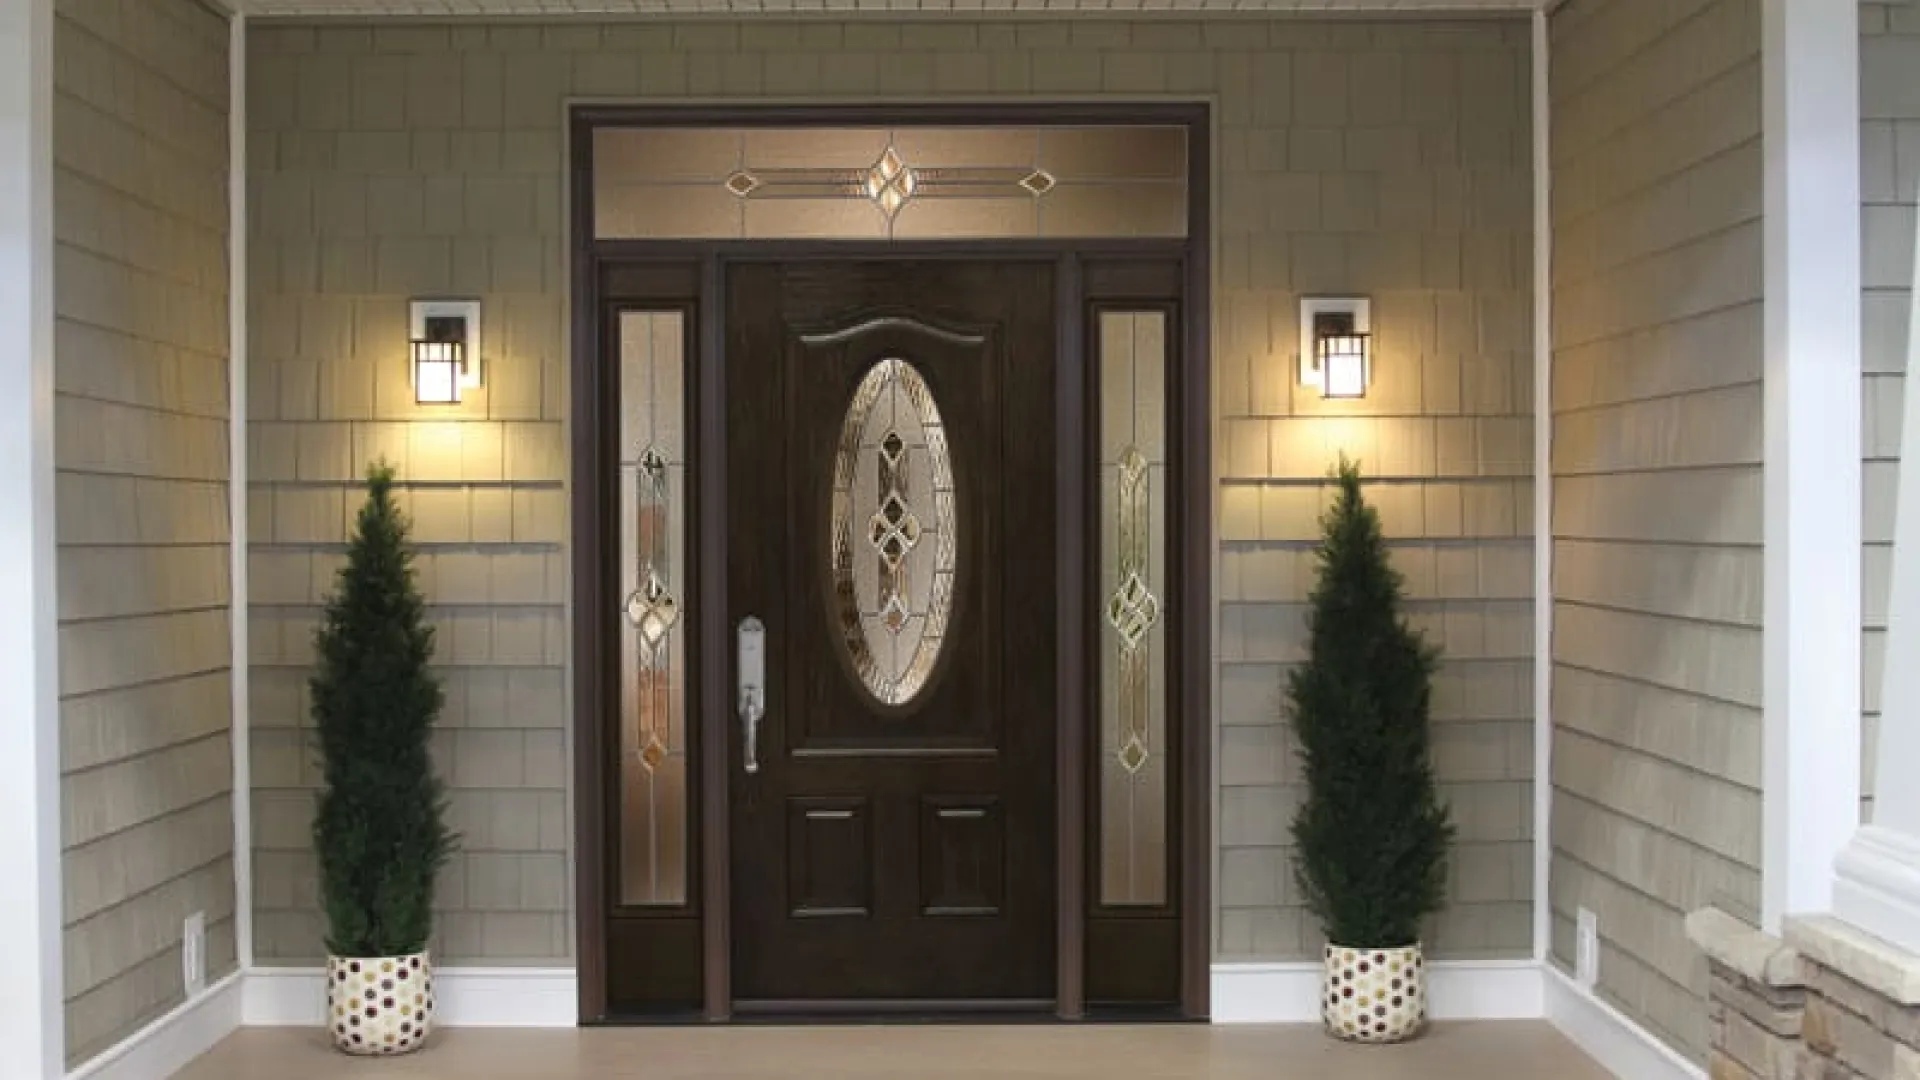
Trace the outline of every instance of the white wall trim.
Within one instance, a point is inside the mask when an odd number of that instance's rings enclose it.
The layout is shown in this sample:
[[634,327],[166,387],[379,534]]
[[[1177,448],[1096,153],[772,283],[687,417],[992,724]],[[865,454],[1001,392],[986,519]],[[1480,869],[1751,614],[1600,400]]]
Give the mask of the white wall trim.
[[[578,1025],[577,971],[567,968],[455,967],[435,968],[436,1025],[452,1027],[574,1027]],[[247,974],[241,1020],[247,1026],[322,1026],[325,1021],[325,974],[320,968],[255,968]]]
[[0,684],[7,689],[0,732],[0,818],[10,825],[0,836],[0,910],[5,916],[0,952],[9,958],[0,979],[0,1075],[30,1080],[57,1077],[64,1072],[60,781],[58,699],[58,630],[54,412],[53,63],[54,12],[52,0],[8,0],[0,5],[0,514],[8,524],[0,533]]
[[[1436,962],[1429,967],[1429,1015],[1436,1020],[1528,1019],[1544,1016],[1539,964],[1530,959]],[[1280,962],[1276,963],[1219,963],[1212,966],[1212,1020],[1216,1023],[1319,1023],[1322,965],[1315,962]]]
[[244,974],[236,971],[66,1075],[69,1080],[150,1080],[171,1075],[213,1047],[240,1026]]
[[[1920,611],[1920,468],[1901,468],[1897,476],[1891,590],[1882,681],[1881,716],[1872,823],[1857,830],[1837,862],[1833,913],[1858,927],[1909,951],[1920,951],[1920,794],[1906,773],[1920,744],[1920,670],[1898,660],[1912,653],[1914,629]],[[1916,221],[1916,231],[1906,372],[1920,372],[1920,223]],[[1901,437],[1901,462],[1920,461],[1920,421],[1904,424]],[[1910,375],[1903,381],[1904,416],[1920,418],[1920,379]]]
[[251,827],[248,478],[247,397],[248,315],[246,41],[246,17],[236,14],[229,21],[229,313],[230,689],[230,743],[232,754],[233,875],[236,894],[235,931],[238,966],[245,971],[254,960]]
[[1764,242],[1764,733],[1762,929],[1777,936],[1787,915],[1827,910],[1832,903],[1833,864],[1853,832],[1859,817],[1862,511],[1860,162],[1858,0],[1763,0]]
[[1552,363],[1551,64],[1548,14],[1543,8],[1532,16],[1533,189],[1534,453],[1534,612],[1533,911],[1533,954],[1536,961],[1546,962],[1551,948],[1551,915],[1550,900],[1552,784],[1551,780],[1552,720],[1553,532],[1552,521]]
[[1550,963],[1543,968],[1546,1017],[1563,1035],[1615,1076],[1637,1080],[1707,1080],[1705,1071],[1562,973]]

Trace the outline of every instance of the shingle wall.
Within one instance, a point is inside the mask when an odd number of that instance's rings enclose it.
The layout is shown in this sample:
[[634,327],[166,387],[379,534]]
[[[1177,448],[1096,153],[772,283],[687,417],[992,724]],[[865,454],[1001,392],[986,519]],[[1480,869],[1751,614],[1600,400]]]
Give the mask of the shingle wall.
[[1571,967],[1578,909],[1596,912],[1602,941],[1599,993],[1682,1050],[1699,1057],[1705,1047],[1705,966],[1684,936],[1683,915],[1712,903],[1757,920],[1761,861],[1762,221],[1760,10],[1758,0],[1572,0],[1552,17],[1553,304],[1554,718],[1551,900],[1553,956]]
[[1920,4],[1910,0],[1874,0],[1861,4],[1862,56],[1863,432],[1864,449],[1863,682],[1863,815],[1870,811],[1874,774],[1874,750],[1879,712],[1903,400],[1915,229],[1914,214],[1920,183]]
[[197,910],[207,917],[209,982],[234,968],[228,521],[227,24],[197,0],[60,0],[55,21],[56,446],[66,1028],[69,1060],[88,1058],[183,1000],[180,953],[183,918]]
[[[311,960],[321,951],[306,833],[314,768],[303,752],[309,638],[356,499],[351,481],[377,453],[401,466],[451,695],[439,752],[466,847],[445,876],[436,949],[448,962],[564,962],[571,952],[563,600],[567,588],[562,100],[1023,98],[1189,96],[1218,103],[1216,329],[1220,490],[1220,878],[1217,947],[1223,959],[1300,958],[1316,949],[1288,872],[1287,823],[1300,791],[1278,705],[1281,672],[1301,655],[1321,475],[1341,448],[1364,459],[1414,598],[1413,615],[1449,652],[1437,691],[1440,770],[1462,826],[1453,901],[1432,937],[1440,955],[1526,955],[1531,937],[1531,426],[1528,31],[1522,20],[1312,22],[1296,20],[776,21],[257,26],[250,32],[251,261],[249,407],[257,949],[269,961]],[[414,407],[404,368],[405,299],[434,292],[484,299],[488,385],[454,411]],[[1373,295],[1380,352],[1376,390],[1362,403],[1326,404],[1294,384],[1298,292],[1362,292]]]

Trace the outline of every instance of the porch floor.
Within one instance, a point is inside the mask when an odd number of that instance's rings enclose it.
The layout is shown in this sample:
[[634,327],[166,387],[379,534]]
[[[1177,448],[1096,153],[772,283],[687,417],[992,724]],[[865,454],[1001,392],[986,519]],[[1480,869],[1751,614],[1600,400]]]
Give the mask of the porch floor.
[[674,1028],[555,1030],[444,1029],[424,1052],[391,1061],[365,1062],[331,1052],[323,1032],[306,1029],[249,1029],[235,1034],[176,1076],[176,1080],[325,1080],[391,1077],[409,1080],[626,1080],[728,1080],[765,1077],[783,1080],[916,1080],[1138,1078],[1245,1080],[1487,1080],[1500,1077],[1605,1080],[1608,1074],[1542,1021],[1441,1023],[1410,1045],[1376,1048],[1339,1045],[1311,1026],[893,1026]]

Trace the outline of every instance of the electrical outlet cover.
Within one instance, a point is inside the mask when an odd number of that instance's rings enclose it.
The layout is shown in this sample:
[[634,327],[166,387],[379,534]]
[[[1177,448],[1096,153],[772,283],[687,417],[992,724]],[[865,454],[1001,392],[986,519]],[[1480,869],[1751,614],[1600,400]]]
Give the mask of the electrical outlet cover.
[[1599,943],[1597,914],[1590,909],[1580,908],[1577,915],[1576,981],[1584,987],[1591,988],[1597,984],[1599,961]]
[[190,997],[204,990],[206,978],[206,942],[204,913],[196,912],[184,919],[182,941],[182,972],[185,991]]

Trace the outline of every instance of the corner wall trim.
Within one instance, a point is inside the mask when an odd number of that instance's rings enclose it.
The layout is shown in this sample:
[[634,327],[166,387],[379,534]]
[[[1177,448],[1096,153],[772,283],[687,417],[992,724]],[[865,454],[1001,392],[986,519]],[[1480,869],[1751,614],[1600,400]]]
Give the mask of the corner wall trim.
[[[1438,1020],[1537,1019],[1545,1015],[1539,964],[1530,959],[1437,962],[1429,966],[1429,1015]],[[1317,1023],[1320,1019],[1320,983],[1323,966],[1314,962],[1220,963],[1212,967],[1212,1018],[1215,1023]]]
[[[454,1027],[574,1027],[578,1025],[577,972],[568,968],[455,967],[438,967],[434,972],[436,1006],[435,1025]],[[322,1026],[325,1022],[325,974],[320,968],[253,968],[247,975],[241,1021],[246,1026]]]
[[210,1049],[241,1025],[244,975],[234,971],[207,990],[148,1024],[141,1030],[67,1074],[68,1080],[147,1080],[171,1075]]
[[1550,964],[1543,968],[1546,1014],[1550,1022],[1589,1056],[1616,1076],[1644,1080],[1706,1080],[1707,1073]]

